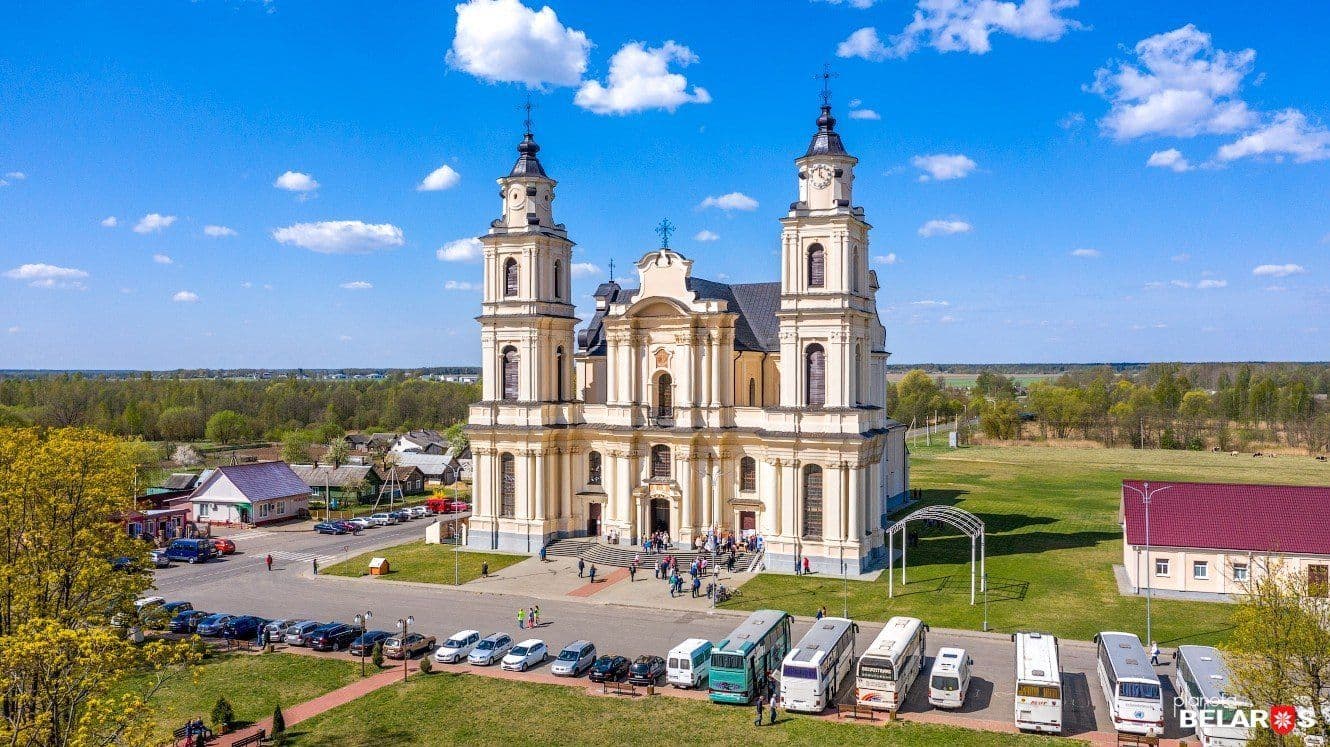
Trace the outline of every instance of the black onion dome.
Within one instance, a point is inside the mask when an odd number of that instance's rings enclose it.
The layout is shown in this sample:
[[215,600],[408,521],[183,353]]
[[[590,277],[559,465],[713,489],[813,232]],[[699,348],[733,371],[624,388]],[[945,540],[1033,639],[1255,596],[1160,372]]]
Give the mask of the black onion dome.
[[532,134],[528,132],[517,148],[519,156],[509,176],[535,176],[548,178],[537,156],[540,146],[535,142]]
[[832,114],[830,105],[822,105],[821,114],[817,119],[818,131],[813,137],[805,156],[822,155],[848,155],[840,136],[835,130],[836,120]]

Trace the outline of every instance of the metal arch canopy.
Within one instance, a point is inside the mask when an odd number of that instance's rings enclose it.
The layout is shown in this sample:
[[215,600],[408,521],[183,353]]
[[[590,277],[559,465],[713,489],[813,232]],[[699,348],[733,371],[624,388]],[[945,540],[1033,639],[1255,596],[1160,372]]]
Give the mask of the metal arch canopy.
[[964,532],[971,539],[971,605],[975,605],[976,585],[976,548],[978,563],[978,573],[982,591],[986,591],[986,574],[985,567],[986,555],[984,522],[972,513],[954,507],[941,505],[930,505],[919,509],[896,521],[887,529],[888,557],[888,582],[889,598],[894,597],[894,538],[898,530],[902,536],[902,585],[906,584],[908,536],[906,532],[906,523],[916,520],[936,520],[944,522]]

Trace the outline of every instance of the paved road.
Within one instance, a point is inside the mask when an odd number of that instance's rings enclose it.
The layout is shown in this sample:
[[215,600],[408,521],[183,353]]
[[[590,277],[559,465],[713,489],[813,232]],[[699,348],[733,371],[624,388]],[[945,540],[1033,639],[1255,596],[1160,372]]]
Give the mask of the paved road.
[[[666,610],[573,600],[538,600],[527,597],[422,584],[310,576],[309,558],[317,556],[322,564],[377,547],[396,544],[422,535],[426,521],[419,520],[400,526],[365,531],[359,537],[314,535],[310,530],[235,534],[241,552],[221,562],[157,571],[157,588],[164,597],[189,600],[202,609],[276,617],[308,617],[349,621],[356,613],[372,609],[376,626],[388,630],[399,617],[414,615],[417,631],[442,637],[466,628],[543,638],[554,650],[578,638],[592,639],[603,653],[657,653],[662,655],[683,639],[696,636],[719,641],[743,619],[743,613]],[[974,675],[965,706],[956,715],[957,724],[970,720],[1005,723],[1012,718],[1014,648],[1007,636],[966,631],[933,630],[928,637],[929,662],[940,646],[964,646],[975,660]],[[1064,672],[1064,719],[1067,735],[1112,729],[1095,672],[1095,651],[1089,642],[1063,641],[1060,647]],[[534,603],[541,605],[542,627],[537,631],[517,631],[516,610]],[[912,687],[905,712],[928,712],[923,674]],[[881,623],[862,623],[858,641],[861,651],[881,629]],[[796,640],[808,630],[813,621],[800,618],[793,627]],[[264,571],[262,559],[270,551],[277,560],[274,572]],[[1179,736],[1172,724],[1166,736]],[[1166,685],[1166,704],[1174,696]]]

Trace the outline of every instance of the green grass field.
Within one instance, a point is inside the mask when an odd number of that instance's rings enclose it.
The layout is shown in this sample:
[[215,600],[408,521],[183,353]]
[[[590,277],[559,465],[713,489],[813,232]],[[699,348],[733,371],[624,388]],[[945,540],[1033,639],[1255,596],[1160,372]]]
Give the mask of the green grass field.
[[781,713],[777,725],[755,728],[751,709],[666,697],[629,700],[588,695],[578,688],[504,680],[443,672],[385,688],[291,728],[295,746],[388,747],[403,745],[541,745],[558,744],[617,745],[745,744],[807,744],[1002,747],[1009,745],[1072,744],[1062,740],[980,732],[942,726],[902,723],[874,726],[839,723]]
[[346,561],[321,569],[320,574],[356,577],[368,575],[368,567],[372,557],[388,558],[391,573],[384,578],[400,581],[412,581],[452,585],[455,578],[454,557],[460,570],[460,580],[463,584],[480,577],[482,563],[489,563],[489,573],[494,574],[509,566],[527,559],[527,556],[463,551],[455,553],[453,544],[428,545],[422,539],[411,542],[358,555]]
[[[1085,641],[1101,630],[1120,629],[1144,635],[1145,599],[1118,595],[1111,565],[1122,562],[1122,539],[1117,517],[1122,478],[1174,480],[1326,484],[1330,479],[1330,466],[1307,459],[1259,459],[1201,452],[1031,447],[972,447],[957,451],[937,447],[915,449],[911,459],[911,484],[924,490],[924,502],[954,505],[978,515],[987,525],[990,627],[1005,632],[1020,629],[1039,629]],[[923,535],[919,547],[908,552],[910,585],[902,587],[897,569],[896,599],[888,599],[886,573],[874,582],[848,582],[849,612],[855,618],[881,620],[899,614],[917,616],[934,626],[979,629],[983,619],[983,604],[969,605],[969,539],[951,529],[927,531],[921,523],[909,526]],[[724,606],[746,609],[773,608],[810,616],[822,605],[839,615],[843,605],[840,578],[763,574],[742,586],[742,596]],[[1153,606],[1154,636],[1163,644],[1222,642],[1226,637],[1233,605],[1156,599]]]
[[[210,713],[219,696],[225,696],[232,705],[238,721],[252,723],[271,716],[275,705],[286,707],[309,700],[359,679],[359,666],[354,662],[275,653],[260,655],[224,655],[211,658],[193,670],[168,682],[152,700],[157,729],[164,741],[169,741],[171,731],[193,718],[200,717],[211,726]],[[141,681],[131,681],[132,686]]]

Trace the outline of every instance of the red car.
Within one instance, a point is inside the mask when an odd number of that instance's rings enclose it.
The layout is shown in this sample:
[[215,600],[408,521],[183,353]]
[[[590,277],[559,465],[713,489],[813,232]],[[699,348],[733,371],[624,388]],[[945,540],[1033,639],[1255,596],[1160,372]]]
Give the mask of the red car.
[[212,543],[217,552],[221,555],[226,555],[235,553],[237,548],[234,541],[226,538],[213,538]]
[[427,501],[428,508],[435,513],[440,514],[467,512],[471,510],[470,504],[465,501],[454,499],[444,499],[432,498]]

